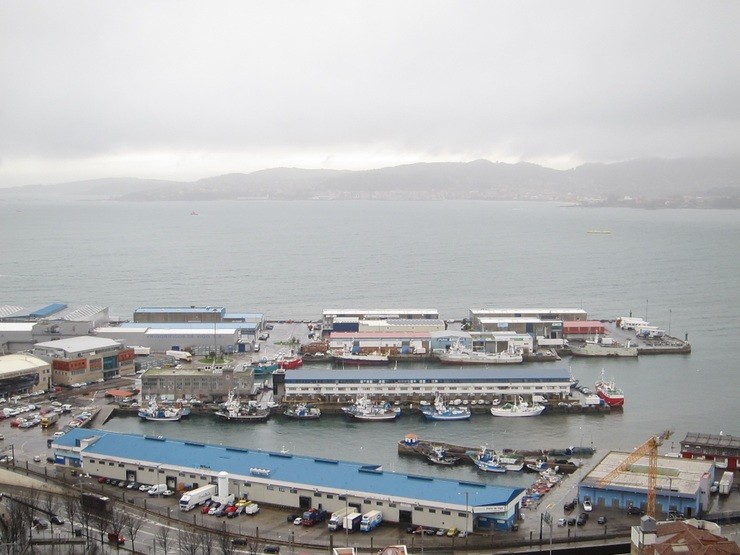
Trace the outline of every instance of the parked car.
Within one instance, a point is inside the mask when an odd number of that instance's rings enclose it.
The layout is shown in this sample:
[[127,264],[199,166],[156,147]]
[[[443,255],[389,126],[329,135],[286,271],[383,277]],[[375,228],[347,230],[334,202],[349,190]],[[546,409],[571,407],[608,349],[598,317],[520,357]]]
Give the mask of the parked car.
[[107,535],[109,543],[115,543],[119,545],[123,545],[125,543],[125,539],[124,536],[119,533],[111,532],[110,531]]
[[287,522],[293,523],[296,519],[296,518],[300,518],[300,515],[291,513],[287,517]]
[[243,546],[248,544],[248,538],[236,538],[232,540],[232,545],[236,545]]
[[598,524],[606,524],[607,520],[607,517],[605,516],[599,516],[597,520]]
[[143,484],[138,487],[139,491],[145,492],[149,490],[151,487],[152,486],[147,484]]
[[57,515],[52,515],[50,519],[52,524],[59,525],[63,525],[66,521],[61,517]]
[[560,527],[565,527],[567,524],[567,519],[565,518],[560,518],[557,522],[557,526]]
[[295,518],[293,522],[294,525],[301,525],[302,523],[302,518],[299,516]]
[[584,512],[583,512],[579,514],[577,518],[576,523],[579,527],[585,525],[588,519],[588,514]]
[[268,554],[279,554],[280,552],[280,546],[276,545],[266,545],[263,550],[263,553]]
[[576,518],[568,518],[567,521],[567,526],[575,526],[576,524]]
[[565,512],[569,512],[573,510],[577,505],[578,504],[578,500],[577,499],[573,499],[573,500],[564,504],[564,510]]
[[41,462],[41,457],[40,455],[36,455],[33,457],[33,461],[39,463],[37,462]]
[[449,529],[446,534],[449,537],[453,537],[457,536],[459,531],[456,527],[453,527]]
[[103,484],[105,484],[107,480],[106,478],[101,476],[101,477],[98,478],[98,483]]
[[175,495],[175,493],[173,490],[167,489],[162,494],[162,496],[166,497],[170,497]]
[[443,536],[447,534],[447,529],[441,528],[440,528],[436,531],[436,535],[439,536]]
[[591,512],[593,507],[592,506],[590,499],[586,498],[583,502],[583,510],[586,512]]
[[33,526],[34,526],[39,529],[44,529],[48,528],[50,524],[48,520],[44,518],[40,517],[36,517],[32,519]]
[[457,537],[464,538],[468,536],[468,532],[464,530],[460,530]]
[[630,505],[627,510],[627,514],[632,515],[642,515],[643,513],[641,509],[637,506],[633,505]]

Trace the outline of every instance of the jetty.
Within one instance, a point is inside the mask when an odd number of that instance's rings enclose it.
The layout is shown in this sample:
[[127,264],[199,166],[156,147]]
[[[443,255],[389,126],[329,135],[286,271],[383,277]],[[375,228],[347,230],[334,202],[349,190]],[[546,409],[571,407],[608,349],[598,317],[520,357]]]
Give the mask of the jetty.
[[[552,469],[565,474],[572,474],[579,468],[580,464],[572,461],[571,457],[585,458],[590,457],[595,453],[595,449],[591,447],[569,447],[562,449],[518,450],[514,449],[504,449],[497,453],[499,456],[520,458],[524,461],[526,469],[528,464],[535,468],[540,461],[543,467]],[[484,448],[463,446],[440,441],[422,440],[414,434],[409,434],[404,438],[398,441],[398,456],[412,456],[424,459],[435,464],[435,454],[442,451],[450,458],[456,459],[456,464],[467,464],[475,466],[474,457]]]

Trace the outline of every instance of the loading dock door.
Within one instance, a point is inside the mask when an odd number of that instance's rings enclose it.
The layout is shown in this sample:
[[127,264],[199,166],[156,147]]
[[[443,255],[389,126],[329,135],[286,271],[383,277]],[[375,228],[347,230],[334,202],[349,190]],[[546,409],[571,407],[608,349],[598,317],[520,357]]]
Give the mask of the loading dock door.
[[311,501],[311,497],[305,496],[299,496],[299,508],[303,511],[308,510],[312,508]]
[[408,525],[413,524],[412,519],[412,511],[406,510],[399,510],[399,524],[406,525]]

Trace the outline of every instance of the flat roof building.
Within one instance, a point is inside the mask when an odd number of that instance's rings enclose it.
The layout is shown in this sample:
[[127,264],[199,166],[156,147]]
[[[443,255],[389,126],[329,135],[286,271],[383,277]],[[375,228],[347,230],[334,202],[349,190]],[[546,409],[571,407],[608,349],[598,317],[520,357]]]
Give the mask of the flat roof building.
[[56,464],[81,467],[91,475],[145,483],[164,483],[175,492],[186,483],[194,487],[217,482],[219,473],[227,472],[229,492],[239,497],[248,495],[250,500],[263,504],[307,510],[320,507],[330,512],[350,506],[362,513],[380,509],[386,521],[429,527],[456,527],[461,530],[508,530],[518,520],[525,490],[482,483],[443,479],[389,472],[377,464],[357,463],[211,444],[206,444],[156,437],[77,428],[52,441]]
[[[715,467],[711,461],[692,460],[675,457],[658,456],[656,476],[656,516],[667,516],[670,510],[680,512],[688,517],[699,516],[708,508],[710,487],[714,479]],[[588,495],[595,507],[605,507],[627,509],[630,505],[646,509],[650,467],[647,455],[639,459],[626,470],[620,473],[609,483],[602,486],[598,482],[623,463],[630,453],[613,451],[607,454],[587,475],[579,485],[579,497],[582,501]]]
[[51,366],[49,362],[38,357],[25,353],[0,356],[0,397],[7,398],[14,395],[43,391],[51,388]]
[[38,343],[34,347],[34,354],[51,362],[52,374],[52,383],[56,385],[69,385],[133,374],[135,370],[134,365],[135,355],[133,349],[127,348],[117,341],[90,336],[80,336],[71,338]]

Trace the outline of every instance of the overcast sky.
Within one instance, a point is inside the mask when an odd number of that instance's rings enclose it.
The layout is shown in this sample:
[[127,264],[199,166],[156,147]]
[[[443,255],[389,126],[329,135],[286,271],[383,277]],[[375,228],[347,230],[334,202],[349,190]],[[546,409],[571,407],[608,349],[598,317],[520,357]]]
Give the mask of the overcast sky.
[[4,0],[0,4],[0,187],[121,176],[192,180],[213,175],[279,166],[345,169],[364,169],[422,161],[527,161],[562,169],[593,161],[606,162],[645,157],[736,156],[740,153],[740,1],[507,1],[259,1],[60,1]]

